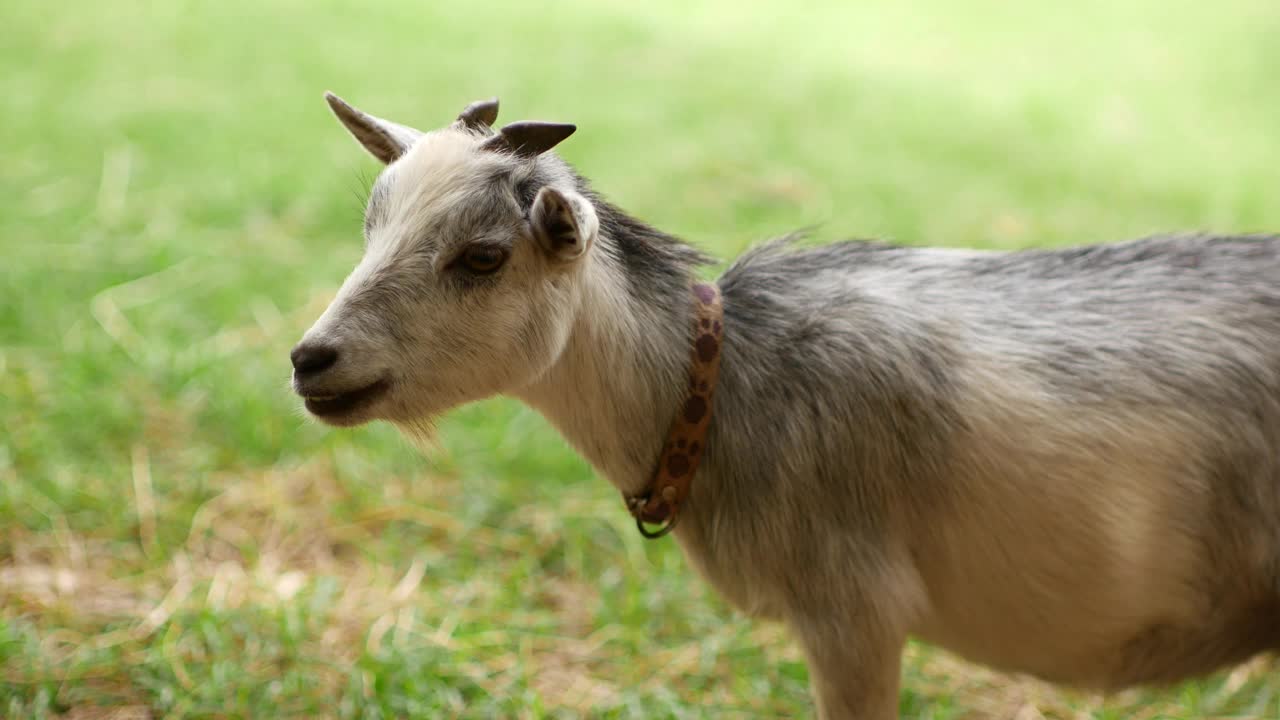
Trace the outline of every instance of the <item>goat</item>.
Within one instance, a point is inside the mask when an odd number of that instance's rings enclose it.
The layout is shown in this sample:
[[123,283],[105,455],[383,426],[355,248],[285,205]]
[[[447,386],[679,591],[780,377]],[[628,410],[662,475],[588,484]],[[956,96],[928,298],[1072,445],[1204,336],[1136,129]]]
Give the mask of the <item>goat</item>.
[[[786,623],[807,655],[819,717],[885,720],[896,716],[902,648],[912,635],[989,666],[1072,686],[1107,690],[1190,679],[1280,646],[1280,236],[1177,235],[1055,250],[991,251],[911,247],[853,240],[804,249],[778,241],[749,251],[720,276],[724,326],[714,417],[674,535],[694,567],[738,609]],[[416,435],[451,408],[497,394],[514,396],[540,412],[625,496],[642,496],[687,390],[693,312],[689,289],[708,256],[612,206],[551,149],[575,130],[573,125],[523,121],[495,130],[497,99],[470,104],[449,126],[426,133],[370,115],[327,93],[336,117],[385,167],[371,189],[365,221],[366,253],[292,354],[294,388],[317,419],[338,427],[385,419]]]

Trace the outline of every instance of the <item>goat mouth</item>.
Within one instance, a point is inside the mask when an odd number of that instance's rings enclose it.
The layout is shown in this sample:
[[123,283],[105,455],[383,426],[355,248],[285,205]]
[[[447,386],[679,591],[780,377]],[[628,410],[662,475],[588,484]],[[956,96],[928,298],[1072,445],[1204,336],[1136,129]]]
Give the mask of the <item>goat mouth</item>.
[[390,387],[390,380],[383,378],[361,388],[336,394],[303,394],[305,408],[308,412],[324,420],[335,419],[353,413],[370,405],[386,394]]

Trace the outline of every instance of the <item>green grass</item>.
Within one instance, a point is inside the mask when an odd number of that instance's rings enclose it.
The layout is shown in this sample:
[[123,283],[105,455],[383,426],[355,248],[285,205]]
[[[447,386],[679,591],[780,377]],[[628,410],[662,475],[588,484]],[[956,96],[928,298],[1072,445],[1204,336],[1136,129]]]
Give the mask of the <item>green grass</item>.
[[[385,426],[335,433],[303,420],[287,390],[287,353],[359,256],[360,197],[375,169],[322,105],[325,88],[382,115],[430,128],[447,122],[469,100],[499,94],[505,120],[533,117],[580,124],[561,152],[625,208],[726,258],[767,237],[818,223],[819,237],[874,236],[912,243],[1007,247],[1115,240],[1164,230],[1280,230],[1280,9],[1273,0],[1006,3],[993,0],[745,5],[739,2],[557,3],[380,3],[376,11],[331,1],[67,3],[10,0],[0,8],[0,563],[0,712],[13,717],[160,717],[790,717],[810,714],[805,666],[780,629],[740,619],[695,578],[671,542],[642,543],[614,493],[537,416],[505,400],[453,413],[434,452],[417,453]],[[1094,698],[984,671],[928,647],[911,647],[901,706],[908,718],[1280,718],[1280,665],[1261,663],[1169,691]]]

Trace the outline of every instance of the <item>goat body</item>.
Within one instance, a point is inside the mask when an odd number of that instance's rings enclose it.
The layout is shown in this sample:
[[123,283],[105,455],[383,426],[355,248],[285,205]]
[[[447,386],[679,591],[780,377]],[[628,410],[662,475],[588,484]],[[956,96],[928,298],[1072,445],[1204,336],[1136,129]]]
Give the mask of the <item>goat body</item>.
[[[816,683],[831,716],[893,717],[899,648],[913,634],[989,665],[1072,685],[1108,689],[1187,678],[1280,646],[1280,291],[1280,239],[1184,236],[1055,251],[970,252],[849,243],[796,253],[769,249],[744,257],[722,279],[729,333],[706,470],[697,483],[681,541],[717,586],[738,603],[790,621],[818,665],[828,664]],[[867,698],[884,697],[872,713]]]

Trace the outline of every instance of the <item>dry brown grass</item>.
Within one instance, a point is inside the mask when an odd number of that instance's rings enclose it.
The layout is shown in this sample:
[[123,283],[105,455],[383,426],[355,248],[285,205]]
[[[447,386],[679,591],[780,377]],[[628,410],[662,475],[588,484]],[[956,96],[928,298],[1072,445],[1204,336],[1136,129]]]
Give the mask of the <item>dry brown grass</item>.
[[[412,502],[363,508],[344,518],[324,510],[352,504],[330,461],[321,459],[284,470],[221,476],[219,491],[195,510],[184,541],[159,564],[149,522],[139,521],[140,544],[106,543],[57,521],[51,533],[33,534],[11,527],[6,544],[14,553],[0,567],[0,601],[9,616],[35,617],[44,628],[36,658],[5,665],[5,681],[18,685],[47,681],[92,688],[91,695],[114,698],[117,709],[72,704],[66,718],[145,717],[151,697],[128,667],[162,663],[180,688],[194,691],[210,661],[209,648],[193,640],[193,618],[277,614],[314,596],[320,578],[337,579],[338,588],[325,614],[299,640],[294,656],[307,658],[308,677],[318,695],[336,700],[354,683],[371,695],[377,678],[359,668],[361,656],[384,656],[429,643],[462,660],[453,670],[493,697],[509,697],[530,688],[545,706],[586,716],[623,705],[628,694],[690,696],[729,715],[763,716],[787,714],[777,702],[743,703],[735,660],[743,648],[753,648],[770,662],[798,663],[799,655],[778,626],[728,623],[700,636],[638,649],[633,631],[594,620],[603,599],[596,584],[573,572],[551,572],[527,592],[512,593],[484,578],[428,578],[433,555],[464,545],[492,562],[514,562],[555,532],[552,514],[530,513],[524,523],[501,529],[467,524],[452,514]],[[1061,692],[1045,684],[983,670],[943,652],[916,646],[907,653],[906,686],[925,703],[941,698],[958,709],[945,717],[1020,720],[1083,720],[1102,717],[1146,719],[1184,717],[1183,697],[1134,692],[1106,698]],[[1260,659],[1232,671],[1213,687],[1209,704],[1228,708],[1248,705],[1280,669],[1274,661]],[[381,534],[395,522],[417,526],[425,543],[404,567],[384,564],[361,548],[378,547]],[[388,478],[384,492],[408,498],[429,496],[446,507],[460,488],[451,480],[418,476],[411,481]],[[272,676],[274,659],[245,646],[236,653],[248,675],[265,681]],[[136,480],[138,516],[164,511],[163,500],[144,499],[145,480]],[[591,499],[568,512],[584,515],[614,511]],[[118,660],[113,666],[87,661],[108,648]],[[145,453],[138,452],[135,473],[144,473]],[[707,602],[701,591],[692,601]]]

